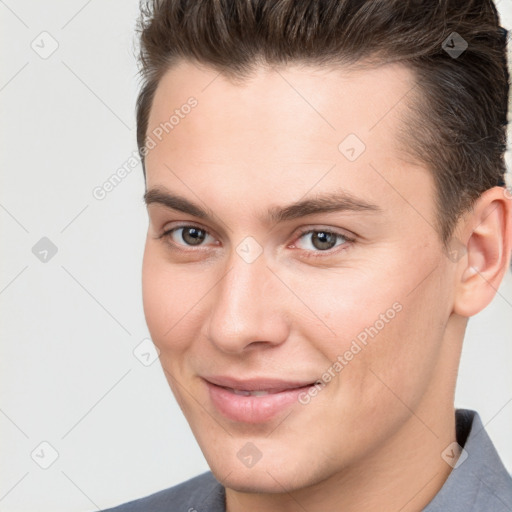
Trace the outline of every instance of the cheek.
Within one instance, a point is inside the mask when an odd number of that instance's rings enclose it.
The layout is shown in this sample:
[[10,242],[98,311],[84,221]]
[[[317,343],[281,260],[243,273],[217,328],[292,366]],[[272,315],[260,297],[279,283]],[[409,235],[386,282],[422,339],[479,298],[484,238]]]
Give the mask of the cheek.
[[352,347],[355,340],[364,348],[371,340],[386,333],[401,314],[403,298],[395,278],[394,290],[382,275],[378,276],[363,275],[350,269],[343,269],[338,271],[325,270],[310,273],[306,279],[303,275],[287,281],[299,297],[303,298],[308,308],[298,305],[309,317],[308,321],[296,312],[292,314],[304,339],[314,341],[317,350],[321,351],[331,362]]
[[[146,322],[154,342],[163,354],[169,351],[180,351],[186,348],[187,340],[183,333],[187,330],[187,326],[198,325],[197,318],[200,308],[192,306],[200,302],[200,297],[206,293],[201,284],[203,282],[198,272],[193,274],[180,272],[162,256],[160,248],[152,246],[152,242],[147,242],[143,260],[142,275],[142,285],[143,305]],[[192,287],[190,283],[195,283]]]
[[162,266],[158,258],[155,258],[153,252],[148,246],[151,242],[148,241],[145,248],[142,271],[142,289],[143,305],[146,321],[154,342],[158,344],[159,340],[163,337],[166,329],[170,327],[167,311],[171,310],[168,308],[175,302],[173,289],[168,284],[169,279],[162,276]]
[[[365,274],[348,270],[334,273],[323,271],[307,279],[295,279],[294,289],[300,297],[306,297],[310,310],[322,321],[300,321],[301,336],[313,344],[315,349],[321,352],[326,360],[326,371],[336,375],[342,373],[345,384],[361,389],[374,381],[378,389],[383,387],[376,376],[380,376],[399,390],[415,380],[417,388],[424,386],[432,372],[440,353],[444,322],[448,310],[443,297],[442,287],[438,286],[439,278],[435,272],[421,285],[415,289],[416,281],[421,281],[417,269],[406,268],[405,261],[400,270],[396,267],[385,273],[379,265],[373,273],[370,267]],[[336,361],[341,363],[332,368]],[[339,385],[342,379],[336,379]]]

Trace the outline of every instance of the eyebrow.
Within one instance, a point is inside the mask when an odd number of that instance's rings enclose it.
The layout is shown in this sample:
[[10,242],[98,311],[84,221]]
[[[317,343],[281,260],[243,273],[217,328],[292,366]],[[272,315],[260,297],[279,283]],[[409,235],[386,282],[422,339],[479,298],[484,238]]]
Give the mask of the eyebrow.
[[[313,198],[298,201],[286,206],[275,206],[268,209],[266,217],[261,218],[263,222],[277,223],[296,219],[315,214],[334,212],[383,212],[380,207],[352,195],[347,192],[320,194]],[[212,220],[215,216],[211,209],[202,207],[183,197],[157,187],[146,191],[143,197],[146,206],[153,204],[159,204],[171,209],[179,211],[206,220]]]

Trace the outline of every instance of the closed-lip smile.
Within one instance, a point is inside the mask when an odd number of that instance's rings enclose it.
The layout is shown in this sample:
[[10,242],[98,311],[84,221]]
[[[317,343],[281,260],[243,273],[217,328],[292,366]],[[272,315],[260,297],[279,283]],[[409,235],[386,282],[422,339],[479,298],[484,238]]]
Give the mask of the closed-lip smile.
[[235,422],[252,423],[261,423],[270,420],[282,410],[287,408],[297,401],[298,395],[314,385],[317,380],[286,381],[281,379],[266,377],[259,377],[247,379],[238,379],[226,376],[209,376],[203,378],[209,392],[210,398],[214,406],[222,415]]

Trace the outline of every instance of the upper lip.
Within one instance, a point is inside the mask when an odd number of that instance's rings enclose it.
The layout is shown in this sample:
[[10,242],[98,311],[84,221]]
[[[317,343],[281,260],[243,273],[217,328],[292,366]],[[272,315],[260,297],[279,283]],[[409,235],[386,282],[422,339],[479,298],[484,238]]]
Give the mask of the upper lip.
[[203,377],[204,380],[215,385],[236,390],[253,391],[280,391],[298,388],[314,384],[315,380],[291,381],[286,381],[281,379],[262,377],[246,379],[242,380],[227,376],[209,376],[207,377]]

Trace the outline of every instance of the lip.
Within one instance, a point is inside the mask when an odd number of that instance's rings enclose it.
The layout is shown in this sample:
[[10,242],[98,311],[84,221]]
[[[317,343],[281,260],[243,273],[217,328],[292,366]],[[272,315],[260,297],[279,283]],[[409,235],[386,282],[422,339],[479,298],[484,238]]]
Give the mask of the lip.
[[[222,376],[203,378],[207,386],[212,403],[219,412],[232,421],[247,423],[262,423],[270,420],[279,413],[298,401],[298,396],[309,389],[315,383],[310,381],[285,381],[281,379],[267,378],[256,378],[243,380]],[[258,395],[249,395],[235,394],[235,390],[239,393],[244,391],[255,392],[268,392],[268,394]]]

